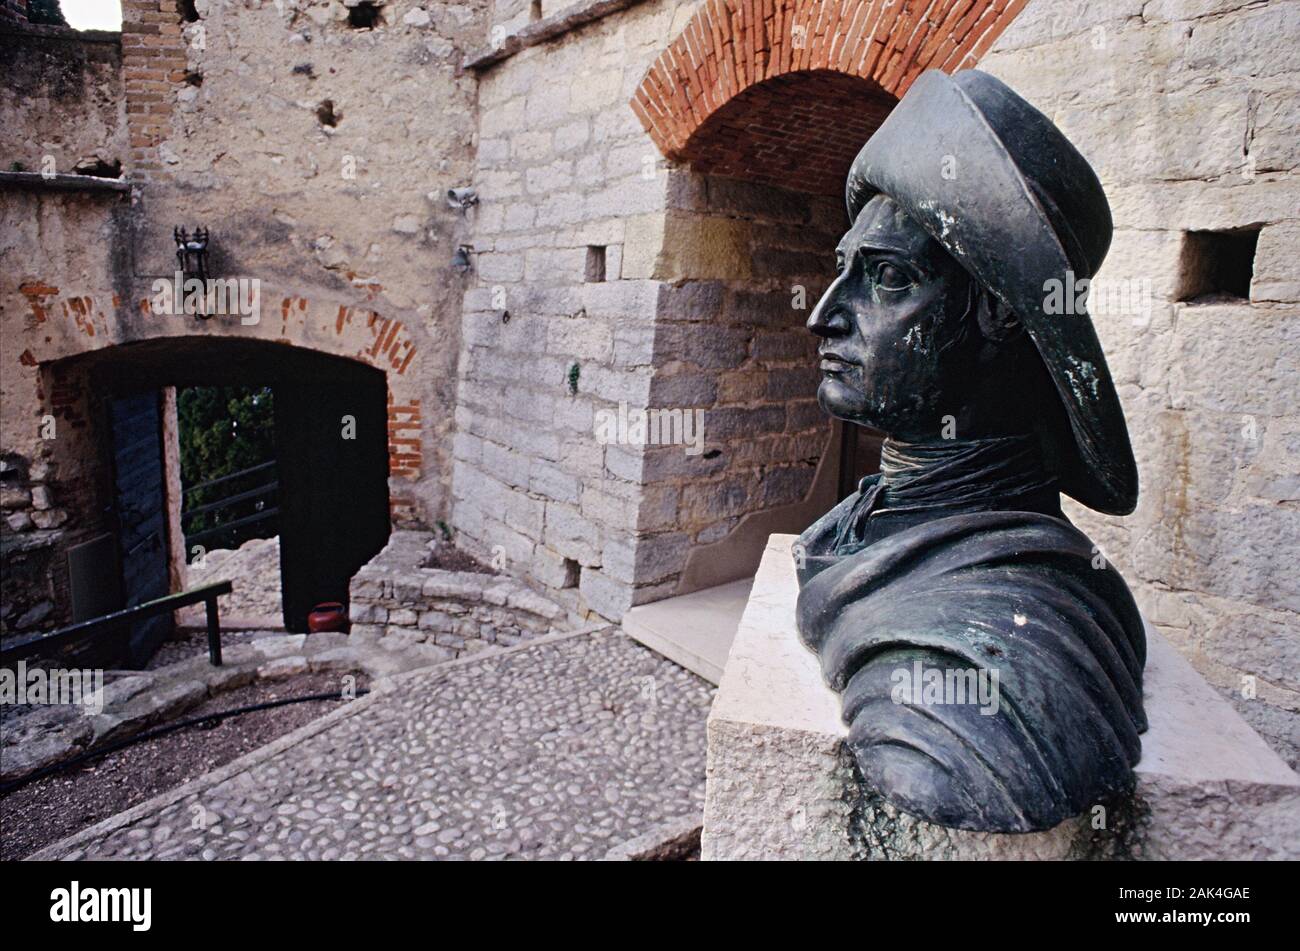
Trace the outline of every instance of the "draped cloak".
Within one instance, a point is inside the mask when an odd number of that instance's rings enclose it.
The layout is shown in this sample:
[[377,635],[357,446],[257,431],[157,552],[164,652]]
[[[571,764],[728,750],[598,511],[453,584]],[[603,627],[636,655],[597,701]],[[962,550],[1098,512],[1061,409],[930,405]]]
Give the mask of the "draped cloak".
[[[1141,617],[1124,580],[1052,503],[1055,513],[1014,510],[1031,498],[1042,498],[1041,485],[1031,482],[1028,497],[998,494],[1007,504],[974,497],[949,509],[921,504],[890,525],[888,478],[875,475],[799,537],[800,584],[797,615],[800,638],[818,655],[827,683],[841,695],[849,742],[866,786],[911,815],[949,827],[1006,832],[1042,831],[1130,789],[1145,724],[1141,686],[1146,643]],[[916,670],[918,660],[925,670],[997,670],[997,712],[975,703],[895,702],[899,672]],[[966,466],[965,483],[979,482],[977,467]],[[953,495],[951,482],[932,495]]]

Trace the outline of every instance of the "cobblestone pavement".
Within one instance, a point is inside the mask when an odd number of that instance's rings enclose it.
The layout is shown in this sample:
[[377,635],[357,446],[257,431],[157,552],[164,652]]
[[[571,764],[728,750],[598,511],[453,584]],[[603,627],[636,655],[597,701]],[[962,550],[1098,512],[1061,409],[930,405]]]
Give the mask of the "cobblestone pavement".
[[705,765],[705,721],[715,688],[612,629],[592,633],[565,635],[394,677],[390,690],[373,694],[197,781],[50,847],[39,857],[94,858],[314,859],[399,858],[597,858],[626,840],[685,816],[702,815]]

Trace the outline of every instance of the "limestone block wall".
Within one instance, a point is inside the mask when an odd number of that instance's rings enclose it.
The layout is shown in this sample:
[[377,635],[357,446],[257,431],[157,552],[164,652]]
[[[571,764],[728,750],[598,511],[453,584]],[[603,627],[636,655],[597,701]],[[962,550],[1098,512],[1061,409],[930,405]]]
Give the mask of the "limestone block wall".
[[[1051,116],[1095,166],[1110,198],[1117,232],[1101,277],[1136,292],[1139,304],[1094,316],[1129,420],[1142,486],[1138,510],[1127,518],[1106,518],[1074,505],[1069,512],[1125,574],[1149,620],[1294,764],[1300,732],[1300,577],[1294,569],[1300,540],[1300,418],[1295,400],[1300,358],[1300,61],[1300,4],[1183,0],[1081,3],[1033,0],[981,63]],[[1198,258],[1196,231],[1258,231],[1251,279],[1245,292],[1195,297],[1207,262]],[[1141,305],[1143,289],[1150,288],[1149,308]]]
[[653,521],[661,490],[641,485],[637,450],[627,466],[622,453],[597,441],[593,423],[598,409],[647,406],[655,357],[654,317],[664,288],[639,261],[657,254],[663,232],[653,224],[667,203],[673,179],[626,103],[663,40],[694,4],[645,2],[523,51],[479,74],[478,207],[472,212],[473,286],[465,295],[455,439],[454,522],[463,543],[505,557],[506,571],[531,577],[576,604],[615,619],[631,604],[632,589],[621,566],[634,556],[638,526]]
[[[833,490],[834,472],[819,467],[832,441],[830,424],[814,407],[813,341],[800,328],[831,270],[834,244],[843,228],[839,170],[860,144],[841,141],[878,120],[885,105],[926,62],[945,63],[980,54],[1022,4],[944,5],[942,13],[833,4],[654,2],[498,2],[493,7],[486,48],[467,61],[480,77],[479,205],[473,227],[475,287],[466,294],[457,417],[454,521],[465,543],[507,558],[510,571],[528,575],[582,609],[617,619],[629,606],[742,575],[755,565],[765,532],[798,530],[811,519],[815,485]],[[605,444],[594,437],[602,416],[621,409],[704,412],[705,446],[689,455],[678,445]],[[814,160],[777,175],[790,156],[782,151],[754,177],[742,156],[770,152],[784,129],[804,143],[837,141]],[[697,155],[683,145],[711,109],[710,148]],[[765,183],[745,185],[699,174],[706,166]],[[723,93],[747,96],[743,109],[716,107]],[[785,194],[783,185],[826,197]],[[858,36],[860,57],[842,41]]]
[[[749,518],[798,505],[809,496],[825,454],[833,477],[838,449],[831,420],[817,405],[816,339],[803,324],[834,275],[834,249],[846,222],[840,200],[728,178],[700,175],[684,169],[676,172],[668,212],[644,223],[660,232],[655,254],[624,261],[663,283],[655,322],[654,371],[649,394],[650,407],[698,413],[702,437],[697,444],[606,448],[606,467],[640,475],[643,486],[661,500],[654,513],[658,521],[639,524],[634,560],[629,558],[623,580],[636,585],[634,604],[753,573],[762,544],[738,547],[723,544]],[[763,532],[802,530],[809,512],[765,524]],[[686,577],[693,555],[707,548],[714,565],[699,577]]]

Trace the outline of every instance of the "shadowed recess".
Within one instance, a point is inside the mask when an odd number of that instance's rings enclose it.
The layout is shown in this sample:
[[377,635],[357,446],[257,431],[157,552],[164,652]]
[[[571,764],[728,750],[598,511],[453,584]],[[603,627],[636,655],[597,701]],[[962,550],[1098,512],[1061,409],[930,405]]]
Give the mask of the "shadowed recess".
[[854,155],[893,107],[897,100],[870,81],[828,70],[818,70],[782,75],[749,88],[727,102],[695,130],[679,154],[697,170],[817,194],[839,196]]

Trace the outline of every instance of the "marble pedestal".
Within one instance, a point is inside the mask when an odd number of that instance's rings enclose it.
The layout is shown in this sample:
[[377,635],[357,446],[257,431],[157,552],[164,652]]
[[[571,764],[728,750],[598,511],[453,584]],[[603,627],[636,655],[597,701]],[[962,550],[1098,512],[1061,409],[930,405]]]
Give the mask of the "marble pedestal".
[[1158,633],[1148,627],[1148,658],[1143,691],[1149,720],[1133,798],[1102,815],[1086,814],[1044,832],[1020,835],[977,833],[946,829],[910,817],[859,788],[843,738],[837,696],[823,683],[815,657],[799,643],[795,626],[796,577],[789,549],[795,536],[773,534],[765,552],[708,721],[708,773],[702,844],[702,859],[1078,859],[1082,858],[1205,859],[1300,858],[1300,778]]

